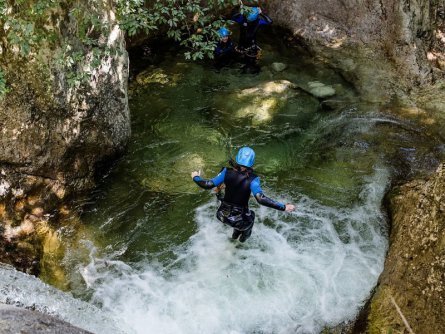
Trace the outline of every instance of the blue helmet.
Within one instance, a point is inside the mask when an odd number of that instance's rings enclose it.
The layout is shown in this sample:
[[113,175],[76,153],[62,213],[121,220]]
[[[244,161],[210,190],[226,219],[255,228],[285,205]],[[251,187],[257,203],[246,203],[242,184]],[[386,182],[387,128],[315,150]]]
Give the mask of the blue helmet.
[[250,7],[247,17],[247,21],[251,22],[256,20],[261,12],[260,8],[258,7],[252,7],[251,9]]
[[249,147],[242,147],[238,152],[237,156],[236,157],[236,162],[240,165],[247,167],[251,167],[254,165],[255,159],[255,154],[254,150]]
[[218,33],[221,38],[226,37],[227,37],[231,34],[230,31],[226,28],[225,27],[221,27],[218,31]]

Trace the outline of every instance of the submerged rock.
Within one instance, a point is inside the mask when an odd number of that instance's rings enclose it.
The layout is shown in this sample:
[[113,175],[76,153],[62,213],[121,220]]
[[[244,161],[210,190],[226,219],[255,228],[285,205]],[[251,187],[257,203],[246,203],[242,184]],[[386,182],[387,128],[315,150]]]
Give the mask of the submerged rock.
[[331,86],[326,85],[320,82],[309,82],[308,85],[309,89],[309,93],[318,98],[325,98],[334,96],[336,93],[335,89]]
[[136,82],[141,86],[147,86],[151,84],[159,84],[164,85],[175,86],[177,81],[179,80],[180,76],[179,74],[174,74],[170,75],[166,73],[163,69],[157,68],[150,68],[143,71],[136,76]]
[[281,72],[285,70],[287,68],[287,64],[278,62],[273,62],[271,66],[273,70],[277,72]]
[[282,94],[291,92],[291,88],[296,88],[296,85],[291,82],[287,80],[276,80],[274,81],[269,81],[256,86],[251,88],[245,89],[238,93],[238,97],[242,98],[242,97],[258,95],[269,97],[274,94]]
[[281,105],[291,98],[299,94],[299,91],[294,83],[286,80],[275,80],[264,82],[251,88],[247,88],[239,92],[233,92],[228,96],[224,95],[218,102],[218,107],[229,110],[231,117],[244,118],[251,118],[254,124],[259,124],[272,121],[273,117]]

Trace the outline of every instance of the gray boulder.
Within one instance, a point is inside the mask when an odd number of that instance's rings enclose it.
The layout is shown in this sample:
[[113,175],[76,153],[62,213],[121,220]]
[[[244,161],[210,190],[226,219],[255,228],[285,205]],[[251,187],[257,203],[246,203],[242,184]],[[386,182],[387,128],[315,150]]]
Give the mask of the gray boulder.
[[82,334],[91,334],[91,332],[86,331],[54,317],[37,312],[7,305],[0,304],[0,333],[5,334],[27,333],[40,334],[45,333]]

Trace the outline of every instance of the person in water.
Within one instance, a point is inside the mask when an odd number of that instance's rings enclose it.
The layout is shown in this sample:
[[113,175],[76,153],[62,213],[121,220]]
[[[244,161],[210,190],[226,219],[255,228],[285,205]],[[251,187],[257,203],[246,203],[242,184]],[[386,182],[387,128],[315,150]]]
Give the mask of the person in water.
[[231,31],[224,27],[222,27],[218,30],[218,34],[220,39],[214,51],[215,68],[219,70],[223,67],[230,65],[233,60],[235,51],[235,47],[233,41],[230,39]]
[[219,196],[221,204],[217,211],[217,218],[222,222],[234,228],[232,238],[244,242],[250,237],[254,223],[255,213],[247,207],[251,192],[259,204],[282,211],[290,212],[295,210],[295,206],[291,204],[284,204],[273,200],[264,195],[260,185],[260,178],[254,174],[252,167],[255,161],[255,151],[249,147],[242,147],[238,152],[236,158],[236,163],[231,161],[232,168],[223,168],[217,176],[211,179],[203,179],[200,174],[200,171],[195,171],[191,173],[191,177],[196,184],[202,188],[206,189],[219,188],[223,185],[225,186],[224,196]]
[[244,14],[238,13],[233,16],[232,20],[239,24],[240,28],[239,41],[238,45],[236,49],[240,54],[244,63],[243,72],[259,73],[260,69],[258,62],[260,56],[261,48],[257,45],[256,36],[258,31],[261,26],[269,25],[272,23],[272,19],[261,11],[260,7],[249,7]]

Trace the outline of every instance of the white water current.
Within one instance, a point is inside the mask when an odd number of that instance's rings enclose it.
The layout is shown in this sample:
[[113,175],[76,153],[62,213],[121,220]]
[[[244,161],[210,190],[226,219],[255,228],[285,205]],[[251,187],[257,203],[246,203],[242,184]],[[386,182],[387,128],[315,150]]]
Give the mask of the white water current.
[[388,179],[386,169],[379,169],[366,183],[360,194],[361,202],[342,209],[323,206],[304,196],[298,201],[296,213],[288,214],[262,207],[256,208],[257,218],[252,237],[245,244],[229,241],[230,229],[217,221],[215,217],[216,203],[212,201],[196,210],[197,233],[184,245],[176,250],[177,257],[168,264],[140,263],[138,270],[122,262],[92,257],[92,261],[80,271],[93,294],[92,303],[102,305],[101,309],[77,300],[42,283],[38,280],[10,269],[1,268],[0,302],[17,303],[49,313],[96,333],[151,333],[168,334],[225,333],[229,334],[254,333],[318,333],[326,326],[334,326],[345,320],[352,320],[374,286],[383,267],[384,255],[387,248],[385,219],[380,210],[381,202]]
[[137,333],[231,333],[318,333],[324,326],[335,325],[344,320],[353,318],[374,285],[382,269],[387,244],[380,207],[387,180],[385,171],[380,170],[362,192],[362,204],[339,210],[321,206],[307,198],[301,199],[297,205],[297,213],[289,216],[267,208],[257,209],[257,219],[251,239],[245,244],[229,241],[230,230],[215,219],[216,203],[211,203],[199,208],[195,214],[199,230],[183,248],[177,250],[178,259],[168,267],[147,264],[143,270],[135,271],[127,267],[112,275],[98,274],[98,263],[92,263],[84,272],[86,280],[95,291],[94,300],[100,301],[121,325],[121,329]]

